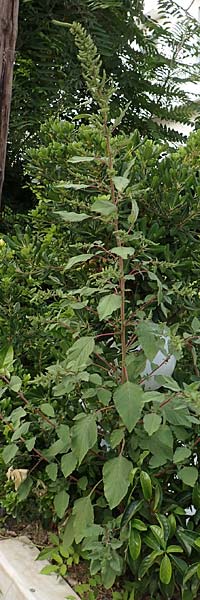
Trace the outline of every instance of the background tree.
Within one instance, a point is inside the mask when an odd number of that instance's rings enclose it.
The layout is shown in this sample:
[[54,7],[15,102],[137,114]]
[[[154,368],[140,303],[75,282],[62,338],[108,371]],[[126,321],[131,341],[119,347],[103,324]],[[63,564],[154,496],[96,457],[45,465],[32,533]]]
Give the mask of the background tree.
[[9,120],[12,89],[12,84],[13,68],[15,47],[17,34],[18,18],[19,0],[12,0],[8,2],[5,0],[1,0],[0,5],[0,205],[1,203],[1,199],[4,177],[6,154],[6,150]]
[[[158,124],[157,119],[172,119],[187,122],[191,111],[191,104],[181,86],[182,81],[198,79],[199,66],[192,65],[193,55],[197,54],[198,43],[190,45],[191,36],[199,31],[198,25],[173,3],[161,1],[165,18],[165,26],[156,23],[143,14],[143,2],[128,0],[78,0],[44,0],[30,1],[22,0],[20,5],[19,24],[13,95],[5,192],[5,201],[11,198],[15,206],[24,199],[22,189],[22,161],[24,149],[37,138],[40,123],[51,115],[71,119],[76,112],[89,112],[91,105],[83,78],[71,35],[65,28],[56,27],[52,21],[70,22],[78,20],[92,36],[101,55],[103,66],[117,85],[117,93],[113,96],[111,113],[113,117],[118,113],[119,105],[123,108],[129,103],[124,122],[124,128],[129,132],[136,126],[142,134],[147,134],[154,138],[170,136],[178,138],[173,132],[167,133],[166,129]],[[178,27],[172,32],[166,22],[166,16],[169,22],[172,10],[178,19]],[[188,57],[188,64],[182,65],[183,55]],[[26,192],[27,203],[31,199]],[[166,56],[166,43],[168,47],[168,56]]]

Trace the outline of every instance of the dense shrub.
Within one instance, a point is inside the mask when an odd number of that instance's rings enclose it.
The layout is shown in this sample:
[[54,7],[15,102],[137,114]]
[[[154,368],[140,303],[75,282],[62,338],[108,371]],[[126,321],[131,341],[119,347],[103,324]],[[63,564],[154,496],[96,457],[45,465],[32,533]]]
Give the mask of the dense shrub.
[[[18,227],[15,236],[1,236],[1,275],[1,336],[4,341],[0,355],[1,403],[2,465],[29,469],[29,475],[14,493],[9,484],[1,502],[10,511],[30,511],[34,500],[34,515],[40,510],[44,519],[60,522],[61,548],[65,553],[74,542],[80,554],[89,560],[92,575],[100,571],[104,586],[110,588],[118,575],[124,574],[131,580],[131,598],[181,598],[187,600],[197,598],[199,586],[200,511],[199,456],[199,393],[198,346],[200,338],[198,271],[199,265],[198,202],[198,134],[190,139],[187,146],[172,153],[169,148],[141,139],[136,131],[130,136],[114,134],[123,113],[115,124],[109,121],[109,101],[113,91],[100,72],[100,61],[92,42],[79,25],[73,23],[71,30],[75,37],[87,85],[99,108],[97,114],[90,116],[88,124],[80,126],[52,120],[41,129],[41,148],[32,151],[28,167],[39,202],[23,232]],[[162,366],[168,367],[172,354],[178,362],[175,377],[157,374],[158,368],[154,360],[158,352],[163,352]],[[146,360],[150,361],[153,376],[144,374]]]

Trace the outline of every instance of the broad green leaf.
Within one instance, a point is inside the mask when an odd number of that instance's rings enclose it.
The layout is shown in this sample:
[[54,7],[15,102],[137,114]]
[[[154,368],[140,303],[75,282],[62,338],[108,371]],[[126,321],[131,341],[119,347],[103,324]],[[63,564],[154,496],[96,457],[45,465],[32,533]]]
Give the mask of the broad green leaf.
[[[170,427],[166,425],[162,425],[157,432],[156,432],[149,438],[148,442],[148,446],[150,450],[155,457],[154,463],[151,458],[150,464],[153,466],[158,466],[164,464],[169,460],[172,461],[173,457],[173,436]],[[154,460],[154,456],[152,457]]]
[[68,444],[70,441],[70,431],[69,426],[65,424],[61,424],[56,430],[56,432],[58,436],[64,443]]
[[10,382],[9,386],[12,391],[17,392],[20,390],[22,384],[22,380],[17,376],[12,376],[10,380]]
[[21,407],[17,407],[19,408],[14,409],[11,414],[9,418],[9,420],[11,420],[15,428],[19,427],[21,419],[21,418],[26,417],[26,411]]
[[1,373],[8,370],[8,371],[12,368],[13,364],[14,356],[13,347],[11,346],[7,346],[6,344],[0,351],[0,373]]
[[48,465],[47,465],[45,470],[48,476],[52,481],[56,481],[57,477],[58,467],[57,463],[52,463]]
[[84,213],[79,213],[63,211],[56,211],[55,214],[57,215],[66,222],[70,222],[68,223],[75,222],[81,222],[89,218],[89,215],[88,215]]
[[133,255],[135,253],[135,249],[132,247],[127,247],[123,246],[121,247],[115,247],[110,250],[112,253],[117,255],[118,256],[124,258],[122,259],[127,259],[128,257]]
[[79,254],[81,255],[71,257],[67,263],[65,269],[68,270],[74,266],[84,263],[92,258],[93,258],[94,255],[92,254]]
[[129,184],[129,179],[125,177],[121,176],[114,176],[113,178],[113,182],[115,186],[115,187],[121,194],[124,191]]
[[114,402],[117,410],[123,422],[127,428],[130,433],[135,426],[141,415],[143,407],[143,401],[144,395],[143,391],[141,387],[131,382],[127,381],[127,382],[118,387],[114,394]]
[[147,529],[147,525],[143,523],[144,522],[137,518],[134,518],[131,523],[131,527],[134,529],[138,530],[139,531],[146,531]]
[[84,337],[79,338],[71,347],[68,353],[68,357],[70,361],[74,361],[76,364],[76,366],[85,365],[87,362],[94,349],[95,343],[95,341],[93,337],[88,336],[84,336]]
[[72,514],[68,517],[64,532],[62,541],[62,545],[65,551],[73,544],[75,535],[74,532],[74,526],[73,528],[74,522],[74,517]]
[[61,469],[64,476],[66,478],[73,472],[75,468],[77,463],[77,459],[73,452],[69,452],[69,453],[62,456],[61,461]]
[[12,443],[4,447],[2,454],[2,457],[5,463],[7,464],[12,461],[12,460],[15,456],[18,451],[18,447],[16,444]]
[[63,491],[58,492],[54,498],[54,505],[56,513],[59,518],[63,518],[64,515],[69,503],[69,495],[65,490],[61,490]]
[[43,454],[46,458],[50,459],[54,457],[58,454],[66,452],[69,448],[69,443],[67,440],[66,442],[61,439],[59,439],[51,445],[47,450],[43,450]]
[[103,474],[104,490],[105,496],[108,502],[110,509],[112,509],[119,505],[119,504],[126,494],[128,490],[130,483],[130,476],[132,468],[132,463],[120,454],[118,457],[112,459],[105,462],[103,469]]
[[191,451],[189,448],[183,447],[179,447],[181,448],[177,448],[174,454],[173,458],[173,462],[176,464],[183,462],[191,455]]
[[159,544],[164,550],[166,546],[163,532],[162,528],[157,525],[151,525],[150,528],[155,538]]
[[123,514],[121,524],[121,528],[126,527],[126,526],[136,513],[139,511],[143,504],[143,500],[133,500],[126,508]]
[[180,391],[180,388],[178,384],[172,377],[168,376],[158,375],[156,378],[156,379],[159,383],[161,385],[166,388],[176,392]]
[[196,467],[184,467],[178,472],[178,476],[183,482],[183,483],[192,487],[194,486],[198,478],[198,471]]
[[197,572],[199,567],[199,562],[188,567],[186,575],[184,577],[183,582],[184,586],[190,578],[191,579]]
[[46,565],[41,569],[40,573],[46,575],[50,575],[52,573],[56,573],[58,571],[58,567],[57,565],[49,564],[47,565]]
[[120,444],[124,436],[124,429],[122,428],[114,430],[113,430],[110,437],[110,444],[113,449]]
[[97,390],[97,395],[98,399],[104,406],[108,406],[112,396],[112,394],[110,390],[103,388],[101,388]]
[[141,548],[141,537],[139,531],[138,531],[135,529],[131,529],[130,537],[129,542],[129,549],[131,556],[133,560],[136,560],[140,554]]
[[159,575],[161,582],[167,585],[169,584],[172,576],[172,568],[170,558],[169,558],[166,553],[162,559],[160,566]]
[[121,307],[121,296],[116,294],[110,294],[105,296],[100,300],[100,301],[97,307],[100,322],[101,321],[108,317],[115,311]]
[[79,499],[75,501],[72,514],[74,518],[74,523],[73,528],[74,526],[75,539],[76,543],[80,543],[84,536],[88,527],[94,523],[94,514],[93,507],[91,502],[90,495]]
[[139,567],[138,573],[138,577],[141,578],[143,578],[145,574],[146,574],[153,564],[153,563],[157,561],[158,557],[160,557],[163,553],[163,551],[159,550],[161,551],[154,550],[151,554],[144,558]]
[[160,426],[162,421],[161,416],[155,413],[149,413],[144,416],[144,420],[143,421],[144,425],[144,429],[145,429],[149,436],[151,436],[158,430]]
[[31,437],[30,439],[26,440],[25,444],[28,451],[31,452],[31,451],[34,447],[36,439],[36,436]]
[[92,204],[91,209],[91,211],[99,213],[103,216],[108,217],[114,214],[117,210],[116,205],[109,201],[105,200],[97,200]]
[[167,553],[183,553],[183,550],[181,546],[175,545],[171,545],[167,547]]
[[95,417],[92,413],[88,415],[82,413],[78,415],[78,420],[76,416],[75,418],[76,422],[72,428],[71,432],[72,434],[72,449],[77,458],[80,466],[83,459],[87,453],[89,449],[93,448],[97,440],[97,427]]
[[200,320],[196,317],[194,317],[191,324],[192,330],[193,328],[194,333],[200,332]]
[[30,423],[26,422],[27,423],[22,423],[15,431],[12,436],[11,440],[12,442],[17,440],[22,437],[28,432],[30,425]]
[[52,405],[48,403],[43,403],[40,405],[40,409],[46,416],[50,417],[54,417],[55,415],[54,409]]
[[164,351],[164,342],[161,338],[157,329],[157,324],[155,324],[151,321],[146,320],[140,322],[137,328],[138,340],[140,344],[147,359],[148,359],[152,362],[159,350]]
[[90,162],[94,161],[95,160],[99,160],[98,157],[92,156],[74,156],[67,160],[69,161],[66,162],[73,163]]
[[20,485],[18,489],[18,502],[24,501],[28,496],[32,488],[33,484],[33,480],[29,475]]

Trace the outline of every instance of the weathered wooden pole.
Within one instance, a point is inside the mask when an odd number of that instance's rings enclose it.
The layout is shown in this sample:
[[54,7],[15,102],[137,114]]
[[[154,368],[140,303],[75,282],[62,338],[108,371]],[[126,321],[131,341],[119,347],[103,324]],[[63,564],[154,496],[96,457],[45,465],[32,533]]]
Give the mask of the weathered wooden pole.
[[18,24],[19,0],[0,0],[0,209],[1,207],[2,191],[4,179],[6,156],[6,152],[8,132],[9,121],[12,91],[13,67],[14,63]]

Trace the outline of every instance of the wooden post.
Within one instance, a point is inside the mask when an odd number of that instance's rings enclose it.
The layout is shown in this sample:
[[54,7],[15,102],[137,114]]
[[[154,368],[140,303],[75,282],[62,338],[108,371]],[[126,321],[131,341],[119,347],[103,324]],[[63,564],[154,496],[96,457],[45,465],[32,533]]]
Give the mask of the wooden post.
[[1,205],[2,191],[4,179],[8,131],[12,90],[13,69],[15,54],[15,49],[17,36],[18,24],[19,0],[0,0],[0,209]]

